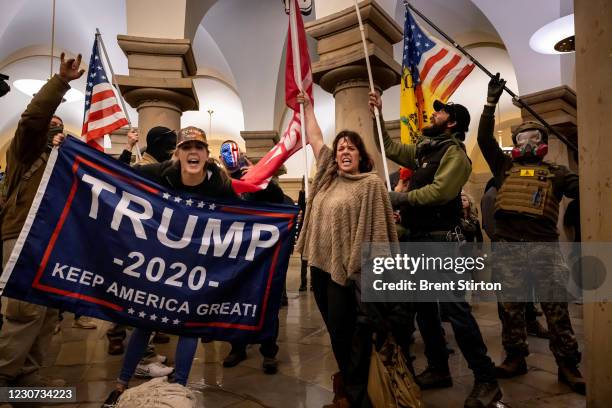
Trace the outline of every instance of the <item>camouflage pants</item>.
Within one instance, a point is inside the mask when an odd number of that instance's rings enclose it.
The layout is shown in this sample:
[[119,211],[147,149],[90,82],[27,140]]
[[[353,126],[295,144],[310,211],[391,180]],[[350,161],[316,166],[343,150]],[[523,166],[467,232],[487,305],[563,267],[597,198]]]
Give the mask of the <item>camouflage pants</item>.
[[532,301],[533,291],[543,310],[551,337],[549,347],[557,361],[575,365],[579,363],[581,356],[569,316],[567,286],[569,272],[557,243],[512,243],[504,242],[496,246],[493,272],[494,280],[502,283],[503,291],[499,296],[502,322],[502,343],[507,353],[526,356],[529,354],[527,339],[525,312],[526,302]]

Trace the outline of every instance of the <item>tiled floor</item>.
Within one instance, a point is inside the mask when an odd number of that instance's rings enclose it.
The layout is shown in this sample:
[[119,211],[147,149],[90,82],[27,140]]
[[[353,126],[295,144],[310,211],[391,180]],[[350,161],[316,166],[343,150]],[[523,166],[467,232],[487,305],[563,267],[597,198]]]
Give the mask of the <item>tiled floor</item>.
[[[228,352],[228,344],[219,342],[199,346],[189,381],[191,387],[197,391],[199,406],[209,408],[225,407],[240,408],[263,407],[320,407],[332,399],[330,375],[337,370],[328,337],[311,292],[296,292],[299,282],[299,265],[293,258],[288,276],[289,308],[283,308],[280,317],[281,325],[279,343],[280,372],[273,376],[264,375],[260,367],[262,360],[256,347],[249,347],[247,360],[234,368],[223,368],[221,362]],[[122,356],[107,356],[105,331],[109,324],[101,321],[97,330],[80,330],[72,328],[72,318],[69,314],[62,324],[62,332],[55,336],[50,359],[57,357],[55,365],[44,369],[44,374],[65,379],[69,384],[76,385],[78,404],[64,405],[83,408],[98,407],[112,388],[120,367]],[[530,373],[515,379],[501,381],[504,394],[502,407],[585,407],[585,398],[571,392],[567,386],[557,383],[556,366],[545,339],[529,338],[531,354],[528,358]],[[451,358],[451,370],[456,384],[450,389],[426,391],[424,397],[427,407],[461,407],[472,386],[472,376],[454,341],[451,327],[446,327],[449,342],[457,351]],[[500,337],[500,325],[494,304],[483,304],[476,307],[475,312],[492,358],[497,362],[503,358]],[[581,307],[572,305],[573,324],[582,346],[583,329]],[[417,372],[423,369],[425,364],[421,339],[418,335],[415,348]],[[172,360],[176,341],[174,337],[170,344],[156,346],[158,352],[167,355]]]

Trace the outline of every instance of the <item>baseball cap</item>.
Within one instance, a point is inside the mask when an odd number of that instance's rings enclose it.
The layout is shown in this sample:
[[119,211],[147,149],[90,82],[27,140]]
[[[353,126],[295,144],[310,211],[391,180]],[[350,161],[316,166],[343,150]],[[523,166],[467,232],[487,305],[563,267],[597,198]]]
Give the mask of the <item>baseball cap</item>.
[[433,105],[435,111],[439,111],[443,110],[449,114],[449,119],[457,123],[456,130],[462,132],[467,132],[469,127],[470,119],[470,115],[468,111],[464,106],[460,104],[456,104],[452,102],[444,103],[439,100],[436,100]]
[[179,148],[183,144],[187,142],[194,141],[201,143],[207,147],[208,147],[208,144],[205,132],[201,129],[193,126],[189,126],[180,130],[177,138],[177,142],[176,147]]

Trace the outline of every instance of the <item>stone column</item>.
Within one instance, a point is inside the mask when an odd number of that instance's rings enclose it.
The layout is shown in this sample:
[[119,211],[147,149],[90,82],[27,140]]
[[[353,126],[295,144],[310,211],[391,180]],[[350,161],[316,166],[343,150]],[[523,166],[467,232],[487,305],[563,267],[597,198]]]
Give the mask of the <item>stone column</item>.
[[145,137],[149,129],[156,126],[165,126],[174,130],[180,129],[180,117],[185,110],[198,110],[198,99],[193,84],[193,80],[186,77],[195,75],[197,69],[191,46],[191,41],[184,39],[169,39],[118,35],[118,43],[128,58],[129,76],[116,75],[117,82],[126,101],[138,111],[139,117],[138,125],[140,136],[139,144],[146,145]]
[[[356,12],[353,6],[306,24],[306,32],[318,41],[317,49],[320,59],[312,64],[314,80],[325,90],[333,94],[335,99],[336,123],[336,132],[346,129],[358,132],[363,137],[367,150],[374,159],[376,171],[384,178],[382,159],[375,145],[374,137],[379,137],[374,133],[368,106],[369,83],[360,31]],[[393,44],[402,40],[402,30],[388,14],[374,0],[366,0],[359,3],[375,85],[378,90],[382,91],[399,83],[401,67],[393,58]]]
[[[612,134],[612,122],[610,118],[612,111],[612,3],[608,0],[575,0],[574,3],[575,11],[576,49],[576,65],[577,79],[579,147],[581,212],[581,225],[583,242],[612,242],[612,218],[609,213],[612,208],[612,144],[609,139]],[[612,400],[612,365],[610,361],[612,350],[612,303],[584,303],[587,379],[587,407],[593,408],[609,407]],[[612,279],[612,271],[608,270],[606,280]]]

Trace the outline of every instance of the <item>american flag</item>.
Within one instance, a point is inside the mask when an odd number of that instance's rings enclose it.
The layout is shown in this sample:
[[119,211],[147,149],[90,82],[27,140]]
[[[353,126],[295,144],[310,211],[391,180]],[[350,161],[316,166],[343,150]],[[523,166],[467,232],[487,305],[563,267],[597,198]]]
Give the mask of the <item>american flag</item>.
[[82,137],[88,144],[103,152],[103,137],[115,130],[129,124],[119,105],[112,86],[109,81],[100,56],[97,38],[95,38],[88,70],[83,124],[82,131]]
[[433,112],[433,102],[437,99],[445,103],[474,68],[474,64],[467,58],[455,52],[451,48],[434,37],[420,26],[415,20],[407,7],[405,13],[403,61],[402,66],[402,79],[400,95],[401,135],[403,143],[409,143],[414,142],[419,130],[428,125],[430,116]]

